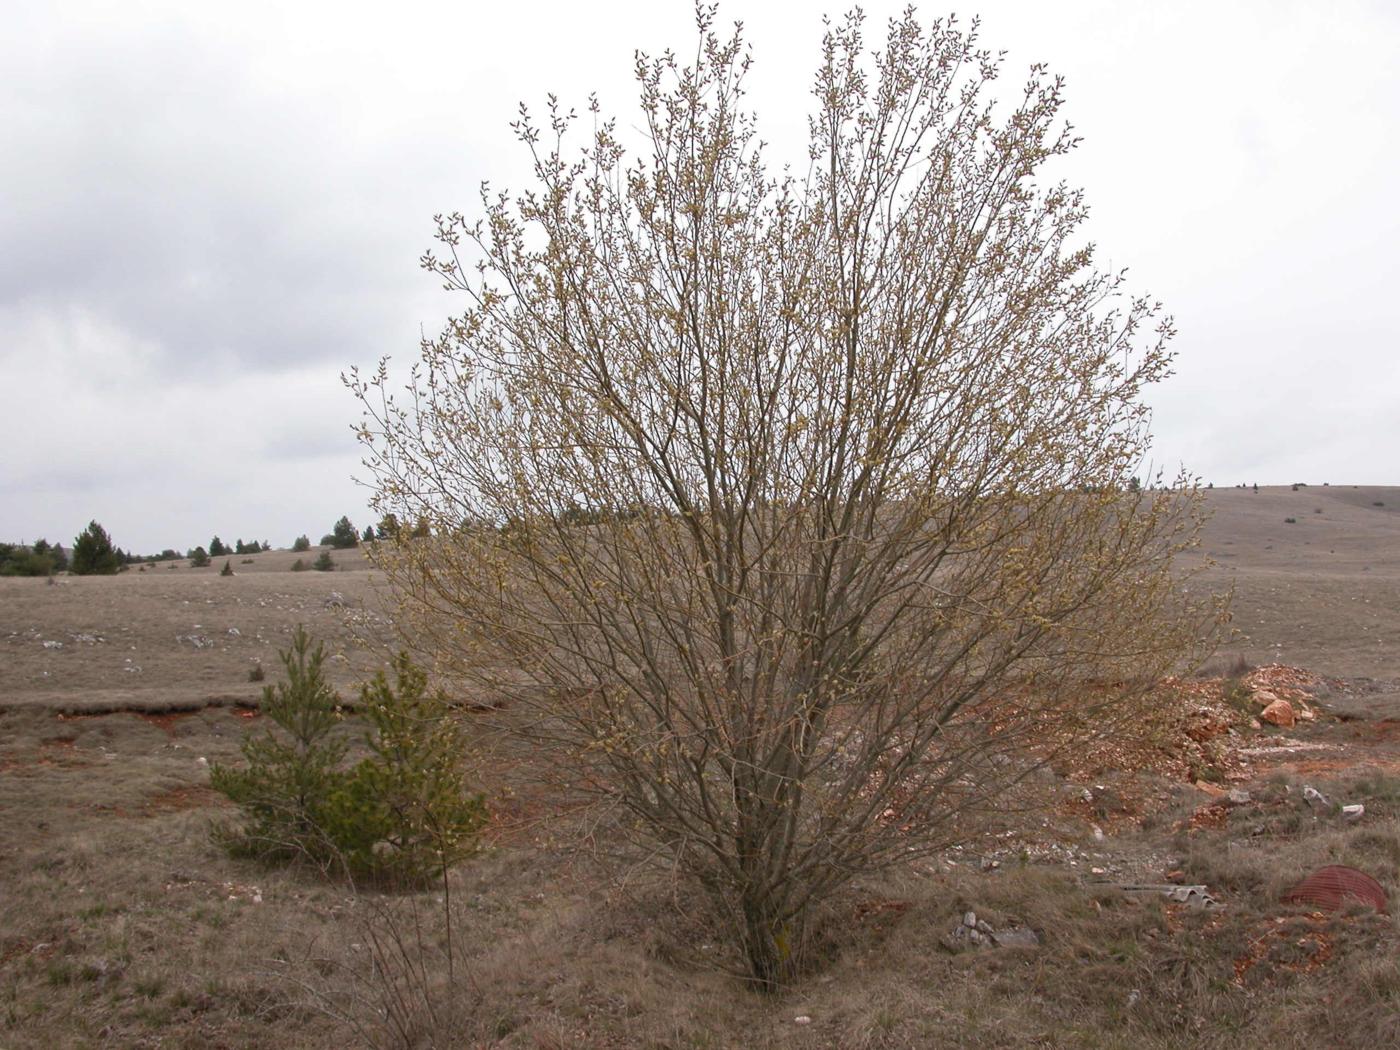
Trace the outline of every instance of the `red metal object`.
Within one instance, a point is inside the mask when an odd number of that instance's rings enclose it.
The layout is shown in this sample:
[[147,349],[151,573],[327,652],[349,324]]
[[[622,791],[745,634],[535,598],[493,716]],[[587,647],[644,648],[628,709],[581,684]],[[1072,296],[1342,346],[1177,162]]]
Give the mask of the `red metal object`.
[[1317,870],[1283,895],[1282,900],[1288,903],[1311,904],[1324,909],[1334,911],[1340,909],[1346,901],[1350,900],[1373,906],[1378,912],[1386,913],[1388,901],[1385,891],[1373,878],[1354,868],[1341,865],[1328,865]]

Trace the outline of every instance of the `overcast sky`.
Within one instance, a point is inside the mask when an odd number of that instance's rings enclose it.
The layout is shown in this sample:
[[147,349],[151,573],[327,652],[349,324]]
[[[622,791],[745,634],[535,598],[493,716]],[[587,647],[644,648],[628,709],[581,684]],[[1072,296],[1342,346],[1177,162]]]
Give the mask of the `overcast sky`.
[[[525,168],[508,126],[521,100],[540,108],[548,91],[581,108],[592,90],[626,127],[636,114],[631,53],[694,46],[689,2],[373,4],[5,3],[0,47],[0,386],[11,441],[0,461],[0,540],[70,540],[92,517],[121,545],[143,553],[241,537],[285,546],[302,531],[317,540],[341,514],[368,523],[352,426],[359,413],[338,375],[387,353],[407,366],[422,327],[432,331],[459,305],[416,266],[438,211],[472,210],[479,181],[519,188]],[[1101,265],[1128,266],[1133,287],[1159,297],[1178,321],[1177,376],[1151,392],[1157,459],[1215,482],[1400,483],[1400,325],[1396,312],[1400,103],[1400,7],[1389,0],[1327,2],[988,0],[955,10],[981,15],[983,44],[1004,51],[1015,83],[1030,63],[1042,60],[1067,77],[1065,113],[1085,139],[1063,173],[1086,189]],[[729,1],[719,17],[743,20],[755,60],[750,96],[766,139],[799,146],[821,34],[822,4]],[[869,2],[871,44],[900,4]]]

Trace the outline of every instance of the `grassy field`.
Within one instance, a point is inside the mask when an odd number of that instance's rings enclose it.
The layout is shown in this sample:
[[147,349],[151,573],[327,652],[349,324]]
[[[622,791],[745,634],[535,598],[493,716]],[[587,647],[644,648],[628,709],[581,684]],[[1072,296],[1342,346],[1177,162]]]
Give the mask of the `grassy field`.
[[[245,733],[260,730],[254,667],[278,677],[277,652],[298,622],[329,643],[333,676],[346,696],[394,647],[392,613],[361,555],[347,551],[336,573],[292,572],[289,551],[233,559],[234,577],[180,563],[114,577],[0,582],[0,1047],[341,1047],[357,1045],[468,1047],[1376,1047],[1400,1044],[1400,933],[1393,918],[1356,906],[1332,913],[1279,902],[1281,893],[1318,865],[1342,862],[1371,873],[1392,897],[1400,890],[1400,489],[1311,487],[1212,491],[1208,584],[1235,586],[1238,635],[1224,646],[1213,677],[1179,683],[1147,754],[1096,753],[1043,778],[1044,811],[940,858],[862,881],[829,905],[811,974],[778,997],[749,992],[705,907],[662,865],[614,850],[607,814],[573,812],[535,787],[531,755],[483,749],[473,759],[495,815],[483,853],[430,893],[359,892],[308,870],[274,870],[227,857],[209,835],[232,811],[208,786],[208,763],[234,761]],[[1255,725],[1252,690],[1268,686],[1303,701],[1318,717],[1287,730]],[[951,936],[968,910],[997,929],[1031,928],[1039,945],[978,949]],[[1221,907],[1206,909],[1118,887],[1122,883],[1204,884]],[[1329,796],[1328,808],[1304,801],[1305,784]],[[1342,803],[1366,806],[1355,822],[1336,812]]]

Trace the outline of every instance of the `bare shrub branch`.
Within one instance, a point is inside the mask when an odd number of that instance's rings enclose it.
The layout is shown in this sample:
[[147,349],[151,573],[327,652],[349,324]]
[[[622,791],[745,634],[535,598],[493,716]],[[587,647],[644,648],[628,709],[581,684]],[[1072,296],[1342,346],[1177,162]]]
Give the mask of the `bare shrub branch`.
[[1007,114],[989,98],[1000,62],[950,20],[922,28],[911,14],[891,23],[883,51],[866,54],[860,13],[829,27],[815,81],[807,174],[771,176],[742,94],[749,55],[702,10],[695,59],[638,57],[645,146],[632,157],[594,104],[588,144],[565,148],[578,119],[552,99],[543,123],[523,109],[514,130],[534,159],[535,185],[515,198],[482,190],[482,219],[438,218],[439,251],[423,263],[470,303],[437,339],[426,340],[406,395],[390,393],[387,367],[348,380],[366,408],[361,433],[381,512],[433,525],[433,538],[375,548],[421,644],[483,687],[539,708],[539,731],[575,769],[575,782],[624,806],[636,831],[665,850],[725,908],[756,982],[771,988],[797,968],[808,909],[857,874],[965,838],[974,815],[1056,750],[1119,728],[1161,673],[1192,658],[1218,607],[1186,593],[1172,559],[1196,541],[1200,506],[1190,485],[1143,493],[1129,486],[1149,443],[1143,389],[1169,373],[1171,324],[1151,300],[1126,296],[1123,275],[1099,272],[1079,235],[1086,208],[1078,190],[1036,182],[1036,172],[1076,144],[1060,116],[1061,82],[1037,66]]

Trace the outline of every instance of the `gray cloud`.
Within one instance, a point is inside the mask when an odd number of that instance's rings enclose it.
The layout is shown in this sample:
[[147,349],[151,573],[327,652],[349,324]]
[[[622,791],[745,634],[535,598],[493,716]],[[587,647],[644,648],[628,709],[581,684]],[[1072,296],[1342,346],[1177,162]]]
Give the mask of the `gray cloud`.
[[[521,98],[539,105],[551,89],[580,109],[593,89],[632,128],[631,49],[691,45],[689,6],[630,2],[599,10],[562,2],[551,4],[377,6],[251,3],[228,9],[170,3],[29,5],[9,14],[0,46],[0,134],[8,158],[0,167],[0,397],[17,445],[0,474],[0,539],[71,536],[95,515],[125,547],[191,546],[215,529],[260,527],[276,542],[320,530],[367,499],[355,485],[354,404],[337,381],[341,370],[391,352],[402,365],[412,358],[421,324],[432,330],[457,305],[415,267],[437,211],[474,209],[478,182],[520,187],[526,164],[507,127]],[[1158,459],[1185,464],[1215,482],[1316,480],[1394,482],[1400,434],[1400,370],[1390,298],[1400,212],[1389,190],[1400,155],[1390,130],[1400,124],[1399,22],[1391,4],[1173,3],[990,1],[982,4],[984,42],[1009,51],[1007,82],[1041,59],[1068,76],[1066,111],[1086,140],[1061,173],[1086,187],[1101,264],[1131,267],[1132,283],[1161,297],[1179,324],[1177,375],[1153,394]],[[798,156],[821,23],[811,4],[752,1],[720,13],[743,18],[756,58],[750,97],[777,158]],[[871,4],[870,42],[900,2]]]
[[313,358],[359,358],[379,350],[390,331],[388,320],[417,284],[411,235],[426,230],[426,216],[395,230],[405,208],[344,173],[365,173],[363,159],[332,140],[330,130],[307,128],[305,116],[275,97],[249,92],[246,72],[202,40],[180,40],[159,32],[114,51],[70,55],[51,77],[34,68],[7,105],[7,111],[33,115],[10,140],[26,163],[5,166],[0,193],[17,205],[0,215],[0,238],[13,248],[0,262],[0,300],[60,309],[80,305],[156,346],[159,366],[168,372],[289,367]]

